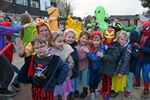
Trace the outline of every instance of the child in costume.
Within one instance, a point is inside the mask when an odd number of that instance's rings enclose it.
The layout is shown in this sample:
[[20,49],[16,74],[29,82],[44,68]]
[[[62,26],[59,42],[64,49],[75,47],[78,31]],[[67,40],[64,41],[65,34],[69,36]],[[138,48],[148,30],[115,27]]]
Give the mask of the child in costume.
[[78,55],[79,72],[79,81],[80,79],[83,87],[83,90],[80,96],[80,98],[85,98],[88,94],[89,80],[89,60],[87,54],[84,50],[86,48],[88,48],[88,44],[90,37],[89,33],[88,33],[85,31],[84,31],[80,33],[80,37],[79,38],[77,47]]
[[127,80],[124,96],[126,97],[130,97],[133,90],[133,76],[135,72],[135,69],[138,57],[140,53],[139,47],[133,44],[138,43],[139,39],[139,35],[137,31],[129,31],[128,33],[130,38],[129,41],[129,45],[131,45],[131,50],[129,64],[130,64],[129,67],[129,73],[127,75]]
[[118,34],[117,38],[120,38],[120,40],[122,39],[122,42],[121,40],[120,42],[122,47],[123,47],[122,50],[120,57],[119,56],[117,67],[115,72],[112,78],[112,86],[111,91],[112,89],[111,93],[111,97],[116,97],[119,93],[120,92],[124,92],[124,90],[126,86],[127,80],[127,76],[129,73],[129,66],[130,68],[129,64],[130,66],[129,60],[130,62],[131,45],[128,40],[129,40],[129,36],[128,36],[127,32],[123,31],[125,32],[122,31],[116,34]]
[[[147,38],[149,38],[150,30],[149,28],[150,22],[149,20],[145,22],[142,27],[142,31],[140,35],[140,38],[139,45],[136,46],[139,46],[140,50],[141,51],[139,56],[138,59],[136,66],[135,75],[135,80],[134,87],[140,87],[140,81],[141,75],[140,77],[141,74],[140,73],[142,68],[142,74],[146,77],[147,77],[146,74],[150,73],[148,72],[147,71],[145,75],[145,71],[144,73],[143,68],[149,68],[144,66],[146,64],[148,64],[149,59],[148,55],[149,57],[149,52],[147,50],[149,50],[149,42],[146,40],[150,40]],[[148,85],[148,80],[146,79],[145,87],[148,87],[149,83]],[[145,48],[145,44],[146,46],[146,50],[144,49],[142,48]],[[146,59],[145,57],[146,55]],[[145,78],[144,79],[145,81]]]
[[105,54],[101,53],[103,52],[98,52],[98,54],[96,54],[102,58],[102,63],[103,61],[102,66],[102,87],[100,89],[100,93],[103,94],[103,98],[105,99],[109,97],[111,89],[111,85],[112,75],[114,74],[117,64],[119,58],[121,53],[122,46],[124,42],[122,42],[122,37],[124,41],[124,34],[123,37],[119,35],[118,35],[116,39],[116,41],[114,41],[110,47],[109,46]]
[[89,78],[90,90],[91,96],[91,100],[96,100],[97,92],[96,90],[100,81],[101,75],[101,59],[98,55],[97,57],[97,53],[98,51],[103,52],[105,51],[105,46],[102,46],[102,37],[100,32],[96,31],[95,31],[91,33],[91,41],[90,50],[86,48],[84,50],[87,54],[88,58],[89,56],[90,61],[89,70],[89,75],[90,73]]
[[142,60],[143,65],[142,68],[142,75],[144,83],[143,93],[142,94],[142,98],[148,98],[150,93],[149,92],[150,79],[149,75],[150,71],[150,20],[149,20],[145,22],[142,27],[143,28],[142,33],[140,40],[140,45],[139,45],[141,52],[140,57]]
[[70,45],[64,43],[64,39],[63,35],[62,35],[58,33],[54,33],[54,39],[53,37],[52,43],[53,47],[51,48],[49,52],[50,54],[59,56],[62,60],[68,64],[69,68],[69,72],[67,76],[67,79],[65,81],[62,85],[57,85],[55,88],[55,95],[59,97],[57,98],[61,98],[61,96],[63,100],[67,100],[67,96],[68,96],[71,91],[72,93],[72,86],[70,77],[72,76],[72,70],[74,66],[74,62],[72,57],[71,54],[74,50],[72,49]]
[[109,47],[110,47],[116,35],[115,32],[116,31],[112,28],[107,28],[104,32],[104,37],[105,41],[104,39],[104,45],[108,46]]
[[[26,79],[28,79],[28,83],[29,81],[32,85],[32,99],[35,100],[54,100],[54,89],[56,85],[64,84],[63,83],[67,77],[68,71],[68,65],[63,62],[58,56],[49,54],[48,51],[48,44],[46,40],[42,38],[34,38],[31,43],[36,54],[37,55],[31,56],[31,57],[30,61],[28,63],[30,63],[30,66],[26,66],[26,70],[20,70],[18,76],[21,76],[17,79],[21,82],[26,82],[25,78]],[[27,74],[27,77],[22,76],[22,74]],[[19,50],[19,46],[18,44],[18,48]],[[28,62],[24,62],[26,63]]]
[[75,51],[71,53],[71,55],[74,61],[74,66],[72,70],[72,76],[70,77],[72,84],[73,92],[70,94],[70,98],[68,99],[70,100],[70,99],[73,100],[74,96],[77,97],[79,97],[79,94],[77,90],[79,89],[78,80],[77,81],[78,73],[78,55],[76,47],[77,46],[77,42],[75,40],[76,32],[72,29],[67,29],[66,31],[65,29],[64,35],[65,39],[65,43],[69,44],[73,49]]

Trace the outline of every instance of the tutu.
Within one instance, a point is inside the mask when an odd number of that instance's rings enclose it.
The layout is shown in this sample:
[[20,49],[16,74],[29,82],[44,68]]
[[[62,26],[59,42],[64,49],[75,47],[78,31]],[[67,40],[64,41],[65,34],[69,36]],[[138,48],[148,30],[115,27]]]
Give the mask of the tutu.
[[72,87],[71,82],[70,80],[66,80],[62,85],[58,85],[55,87],[54,94],[55,96],[59,95],[63,96],[67,96],[69,93],[73,91]]

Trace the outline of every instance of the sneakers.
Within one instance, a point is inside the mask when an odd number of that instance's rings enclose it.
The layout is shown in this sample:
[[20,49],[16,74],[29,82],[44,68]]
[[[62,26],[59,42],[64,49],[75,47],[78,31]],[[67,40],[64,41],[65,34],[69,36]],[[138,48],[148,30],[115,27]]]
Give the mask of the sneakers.
[[95,96],[98,97],[99,95],[99,91],[97,90],[95,90]]
[[17,92],[21,91],[21,89],[20,85],[10,84],[10,85],[12,88],[13,89]]
[[148,98],[149,96],[149,90],[147,89],[148,90],[144,90],[142,96],[140,97],[144,98]]
[[109,97],[110,93],[110,91],[109,93],[108,91],[103,94],[103,99],[105,99]]
[[96,98],[95,93],[91,93],[91,100],[96,100]]
[[136,88],[140,87],[140,83],[135,83],[134,82],[133,87]]
[[112,91],[111,90],[110,97],[114,98],[118,96],[119,93]]
[[125,97],[130,97],[131,96],[130,92],[126,91],[124,94]]
[[137,88],[140,87],[140,80],[138,79],[136,79],[134,85],[133,83],[133,87]]
[[17,93],[13,93],[11,92],[7,89],[0,89],[0,96],[4,96],[11,97],[15,95]]
[[88,94],[88,88],[84,87],[83,86],[83,91],[80,96],[81,99],[84,99]]

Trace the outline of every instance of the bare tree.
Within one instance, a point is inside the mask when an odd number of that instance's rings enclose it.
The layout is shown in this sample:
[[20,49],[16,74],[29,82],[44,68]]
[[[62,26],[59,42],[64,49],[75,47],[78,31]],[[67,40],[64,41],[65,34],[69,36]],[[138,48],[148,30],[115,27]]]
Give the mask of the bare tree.
[[71,5],[71,0],[57,0],[57,6],[60,12],[60,17],[64,17],[65,18],[69,15],[73,15],[73,9]]
[[141,1],[141,4],[144,8],[148,8],[148,12],[147,10],[146,14],[149,18],[150,16],[150,0],[138,0]]

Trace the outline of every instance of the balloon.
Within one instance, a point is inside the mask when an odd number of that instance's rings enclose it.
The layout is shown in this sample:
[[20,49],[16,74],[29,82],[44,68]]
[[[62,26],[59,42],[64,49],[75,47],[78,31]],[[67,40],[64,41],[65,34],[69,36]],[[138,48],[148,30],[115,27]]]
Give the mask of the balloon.
[[96,18],[96,20],[99,24],[99,29],[102,34],[103,34],[105,30],[106,30],[108,26],[106,22],[104,21],[105,19],[106,12],[104,8],[102,6],[98,6],[95,11],[95,14],[94,14]]
[[49,25],[52,32],[57,32],[58,30],[58,21],[57,20],[59,16],[59,12],[58,8],[54,7],[50,7],[49,9],[48,7],[49,20]]
[[82,22],[81,21],[77,21],[71,18],[71,16],[68,16],[66,23],[67,21],[67,25],[65,26],[67,30],[68,29],[72,29],[76,31],[76,39],[77,41],[79,37],[82,30]]

